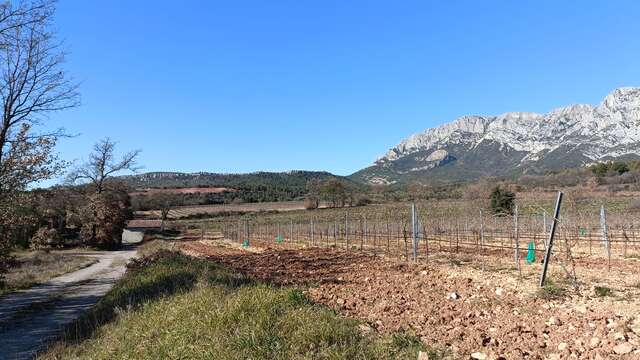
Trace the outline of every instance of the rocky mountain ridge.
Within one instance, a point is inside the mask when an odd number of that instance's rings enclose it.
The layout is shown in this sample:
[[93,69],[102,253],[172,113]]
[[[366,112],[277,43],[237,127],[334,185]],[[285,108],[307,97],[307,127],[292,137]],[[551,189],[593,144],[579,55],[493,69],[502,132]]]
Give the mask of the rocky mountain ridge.
[[486,176],[506,176],[527,173],[536,173],[562,168],[582,166],[599,161],[622,158],[640,158],[640,88],[627,87],[617,89],[610,94],[597,106],[582,104],[566,106],[544,114],[528,112],[513,112],[495,116],[465,116],[448,123],[408,137],[375,161],[373,165],[352,175],[356,179],[364,182],[386,184],[399,182],[439,180],[460,181]]

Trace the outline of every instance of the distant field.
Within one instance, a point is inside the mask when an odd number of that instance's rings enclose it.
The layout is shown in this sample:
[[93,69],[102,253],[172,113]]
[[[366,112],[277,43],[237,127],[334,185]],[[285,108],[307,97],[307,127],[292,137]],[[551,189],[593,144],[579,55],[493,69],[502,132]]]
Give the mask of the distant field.
[[[270,202],[256,203],[234,204],[207,205],[179,207],[171,210],[168,215],[170,219],[178,219],[201,214],[213,215],[218,213],[227,212],[247,212],[270,211],[291,211],[304,209],[304,201],[288,201],[286,202]],[[140,211],[135,214],[138,216],[156,218],[160,217],[160,210],[150,210],[148,211]],[[326,207],[325,203],[320,205],[321,208]]]
[[[637,212],[640,208],[640,192],[624,192],[610,193],[602,191],[584,191],[566,190],[563,212],[590,214],[598,219],[600,206],[604,205],[608,212]],[[268,211],[287,212],[287,218],[307,218],[311,215],[317,216],[317,213],[304,211],[304,201],[286,201],[278,202],[183,206],[170,210],[169,219],[181,219],[198,215],[214,215],[225,212],[253,212]],[[417,200],[418,211],[428,217],[439,216],[446,214],[447,216],[477,214],[480,208],[488,206],[488,200],[468,199]],[[409,215],[410,203],[405,201],[370,205],[365,207],[328,209],[328,204],[323,202],[320,206],[323,210],[323,216],[344,217],[345,211],[359,216],[365,216],[371,218],[398,218],[407,219]],[[522,214],[541,214],[544,209],[550,214],[553,210],[556,194],[553,190],[545,192],[519,192],[516,199]],[[159,219],[161,214],[159,210],[136,211],[138,217]],[[269,216],[276,217],[279,215],[275,214]]]
[[208,193],[212,193],[233,192],[237,190],[225,187],[189,187],[187,188],[171,188],[167,189],[161,188],[157,188],[139,189],[136,191],[130,193],[131,196],[149,195],[158,194],[185,194]]

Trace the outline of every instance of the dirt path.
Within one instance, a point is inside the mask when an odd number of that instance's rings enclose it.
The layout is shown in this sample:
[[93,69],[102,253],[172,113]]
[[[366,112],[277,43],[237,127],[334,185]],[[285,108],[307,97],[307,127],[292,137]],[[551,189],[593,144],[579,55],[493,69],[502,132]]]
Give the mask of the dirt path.
[[0,359],[30,359],[51,340],[60,334],[61,329],[74,320],[98,301],[124,273],[126,262],[136,254],[135,248],[126,248],[119,251],[78,254],[78,256],[93,256],[98,258],[98,262],[86,268],[55,278],[44,284],[27,290],[11,294],[0,298]]

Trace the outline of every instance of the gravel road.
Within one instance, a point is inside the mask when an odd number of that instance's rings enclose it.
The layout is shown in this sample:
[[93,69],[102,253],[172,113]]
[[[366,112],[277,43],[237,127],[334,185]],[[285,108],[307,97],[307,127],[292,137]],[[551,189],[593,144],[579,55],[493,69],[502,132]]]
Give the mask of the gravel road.
[[27,290],[11,294],[0,298],[0,359],[32,359],[36,353],[44,348],[48,342],[60,335],[62,329],[91,307],[103,296],[107,293],[118,279],[124,274],[126,262],[137,254],[134,245],[126,245],[124,250],[104,252],[80,253],[76,256],[90,256],[98,258],[98,262],[86,268],[55,278],[44,284]]

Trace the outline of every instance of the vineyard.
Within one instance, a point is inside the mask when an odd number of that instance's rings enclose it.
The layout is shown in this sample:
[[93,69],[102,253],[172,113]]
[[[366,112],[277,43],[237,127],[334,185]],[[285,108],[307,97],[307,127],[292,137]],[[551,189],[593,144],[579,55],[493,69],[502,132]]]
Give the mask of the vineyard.
[[[196,223],[191,226],[220,230],[226,238],[239,243],[251,244],[255,242],[295,246],[335,248],[353,251],[365,251],[406,260],[425,261],[443,254],[466,254],[476,256],[490,256],[513,257],[515,270],[519,270],[522,262],[542,261],[553,223],[553,214],[550,208],[530,205],[518,213],[509,216],[495,215],[486,209],[435,208],[426,204],[415,204],[415,220],[412,215],[412,204],[396,204],[391,207],[348,208],[261,215],[253,215]],[[603,208],[599,211],[581,212],[571,211],[563,212],[561,207],[554,238],[555,244],[554,255],[571,267],[577,258],[602,258],[603,263],[609,266],[618,259],[640,258],[640,212],[608,212]]]
[[[556,219],[553,199],[533,202],[522,201],[512,215],[494,215],[487,209],[467,201],[407,203],[363,207],[246,215],[199,221],[181,221],[171,224],[181,230],[181,249],[191,255],[202,256],[252,276],[279,284],[313,285],[306,291],[314,301],[329,306],[346,315],[365,319],[375,331],[388,332],[410,330],[429,346],[443,346],[454,355],[488,359],[511,358],[551,359],[572,358],[633,358],[639,354],[640,317],[638,313],[640,290],[640,275],[637,271],[640,261],[640,213],[624,207],[585,205],[567,196]],[[553,237],[545,285],[540,286],[546,252]]]

